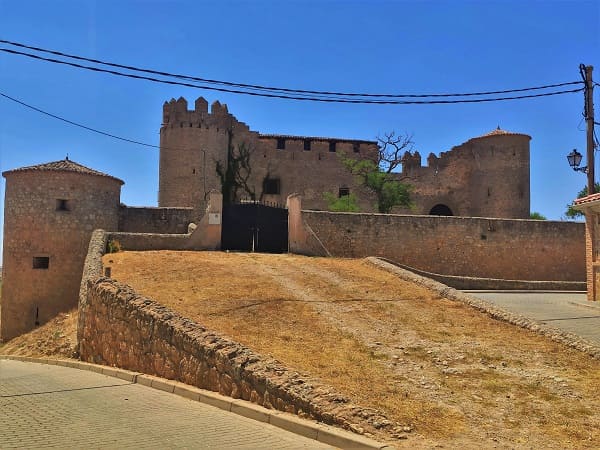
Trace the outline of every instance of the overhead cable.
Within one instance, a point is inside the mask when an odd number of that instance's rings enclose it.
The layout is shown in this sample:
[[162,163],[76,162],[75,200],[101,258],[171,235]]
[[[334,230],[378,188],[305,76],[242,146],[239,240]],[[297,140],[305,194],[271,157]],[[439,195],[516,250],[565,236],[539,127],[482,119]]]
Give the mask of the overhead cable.
[[[33,54],[4,48],[0,48],[0,52],[24,56],[35,59],[74,67],[92,71],[106,73],[118,76],[136,79],[140,79],[163,84],[176,85],[199,89],[262,97],[304,101],[335,103],[368,104],[386,104],[390,105],[397,104],[444,104],[467,103],[476,103],[502,101],[530,98],[542,97],[579,92],[584,88],[557,91],[535,94],[529,94],[516,96],[474,99],[442,100],[378,100],[307,96],[282,94],[263,92],[253,92],[236,89],[194,84],[186,82],[167,80],[142,75],[130,74],[113,70],[90,66],[52,58],[48,58]],[[570,82],[561,85],[570,84],[578,84],[581,82]]]

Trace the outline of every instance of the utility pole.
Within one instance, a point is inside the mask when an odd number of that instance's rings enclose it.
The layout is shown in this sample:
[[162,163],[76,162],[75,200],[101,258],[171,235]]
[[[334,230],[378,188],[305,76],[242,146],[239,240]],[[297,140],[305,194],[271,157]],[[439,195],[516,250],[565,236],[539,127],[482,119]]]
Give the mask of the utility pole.
[[594,152],[595,148],[594,141],[594,116],[593,93],[594,84],[592,77],[593,66],[586,66],[582,64],[580,66],[580,71],[585,83],[584,96],[585,94],[585,102],[584,115],[586,120],[587,136],[587,164],[588,194],[590,195],[595,193],[595,178],[594,174],[595,170]]

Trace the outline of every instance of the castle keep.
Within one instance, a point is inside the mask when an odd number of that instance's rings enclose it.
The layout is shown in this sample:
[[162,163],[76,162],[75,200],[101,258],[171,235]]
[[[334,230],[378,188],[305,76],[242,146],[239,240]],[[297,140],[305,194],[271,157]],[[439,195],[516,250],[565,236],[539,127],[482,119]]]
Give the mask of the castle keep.
[[[529,136],[498,129],[465,142],[438,157],[430,153],[424,167],[419,152],[404,154],[402,172],[393,175],[412,186],[413,209],[393,211],[401,215],[372,214],[375,200],[344,167],[341,158],[377,158],[378,149],[376,141],[302,136],[264,135],[252,130],[229,113],[226,106],[216,102],[209,108],[205,99],[198,98],[192,111],[182,98],[164,103],[160,138],[159,207],[130,207],[120,203],[121,180],[67,159],[3,172],[6,182],[4,221],[3,283],[0,310],[0,342],[22,334],[77,306],[81,280],[92,230],[104,229],[127,250],[193,250],[221,248],[225,218],[218,167],[227,168],[229,149],[241,147],[248,149],[246,189],[263,202],[296,205],[288,220],[281,224],[291,251],[307,254],[358,257],[375,255],[387,257],[422,270],[461,276],[467,275],[500,279],[580,281],[584,275],[582,224],[516,220],[529,218]],[[356,193],[362,214],[326,213],[325,191],[341,196]]]
[[[227,106],[215,101],[208,112],[208,103],[201,97],[196,100],[194,109],[189,111],[186,99],[171,100],[163,105],[163,119],[160,136],[159,206],[198,207],[211,189],[221,190],[221,183],[215,169],[217,163],[226,164],[229,139],[234,147],[242,144],[250,149],[250,171],[248,183],[258,199],[283,204],[288,195],[299,192],[303,197],[303,205],[308,209],[326,210],[328,206],[322,194],[329,192],[338,196],[355,193],[362,211],[373,211],[375,200],[368,191],[358,184],[341,162],[341,157],[357,159],[377,157],[377,142],[373,141],[303,136],[267,135],[253,131],[229,112]],[[498,129],[470,140],[436,157],[432,152],[427,158],[427,166],[422,166],[420,152],[405,153],[401,173],[395,174],[397,178],[413,187],[414,210],[398,209],[396,213],[512,218],[530,218],[530,189],[529,136]]]

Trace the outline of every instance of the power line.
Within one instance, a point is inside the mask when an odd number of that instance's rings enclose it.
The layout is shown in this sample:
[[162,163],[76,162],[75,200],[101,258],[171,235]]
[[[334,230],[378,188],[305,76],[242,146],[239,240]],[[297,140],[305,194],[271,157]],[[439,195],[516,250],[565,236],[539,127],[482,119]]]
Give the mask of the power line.
[[[384,94],[350,93],[294,89],[232,82],[190,76],[119,64],[80,56],[43,48],[31,46],[16,42],[0,39],[0,43],[41,52],[69,58],[81,61],[85,61],[117,68],[173,78],[175,78],[233,87],[251,89],[270,92],[280,92],[298,94],[307,94],[331,96],[378,98],[425,98],[479,96],[512,93],[553,88],[584,83],[581,81],[576,81],[532,87],[506,90],[502,90],[482,92],[438,94]],[[33,56],[28,54],[15,52],[15,54],[20,54],[28,56]]]
[[[368,100],[362,99],[358,100],[338,98],[330,98],[302,96],[295,96],[283,94],[250,92],[237,89],[221,88],[160,79],[141,75],[129,74],[112,70],[89,66],[81,64],[44,57],[28,53],[2,48],[0,48],[0,51],[12,54],[24,56],[31,58],[74,67],[92,71],[106,73],[118,76],[136,79],[140,79],[163,84],[176,85],[206,90],[248,95],[252,96],[293,100],[332,103],[373,104],[401,105],[418,104],[441,104],[474,103],[492,102],[551,96],[579,92],[585,88],[557,91],[545,93],[521,95],[517,96],[476,99],[444,100]],[[568,84],[574,84],[574,82]]]
[[33,110],[40,113],[75,126],[85,129],[92,132],[123,141],[143,146],[155,148],[161,148],[155,145],[149,144],[134,140],[122,137],[87,126],[67,119],[35,107],[17,99],[0,92],[0,96]]

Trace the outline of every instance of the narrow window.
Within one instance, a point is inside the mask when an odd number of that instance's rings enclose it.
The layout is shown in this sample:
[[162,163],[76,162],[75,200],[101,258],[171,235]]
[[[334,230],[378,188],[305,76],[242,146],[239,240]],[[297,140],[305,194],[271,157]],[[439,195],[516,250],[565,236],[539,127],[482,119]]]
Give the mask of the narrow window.
[[338,192],[338,196],[339,198],[350,195],[350,189],[346,187],[340,187]]
[[57,199],[56,202],[56,210],[59,211],[68,211],[70,210],[69,205],[69,203],[67,199]]
[[192,169],[192,174],[195,174],[196,172],[195,168]]
[[283,138],[278,138],[277,141],[277,149],[285,149],[285,139]]
[[353,143],[353,152],[355,153],[359,153],[360,151],[360,144],[358,143]]
[[306,151],[310,151],[311,149],[311,141],[307,139],[305,139],[304,142],[304,150]]
[[337,142],[333,141],[329,143],[329,152],[336,152],[336,143]]
[[48,269],[49,267],[49,257],[33,257],[33,269]]
[[280,181],[279,179],[271,178],[267,178],[264,180],[264,184],[263,189],[265,194],[272,195],[276,195],[280,194]]
[[40,325],[39,316],[39,307],[36,307],[35,314],[35,321],[34,323],[36,327]]

